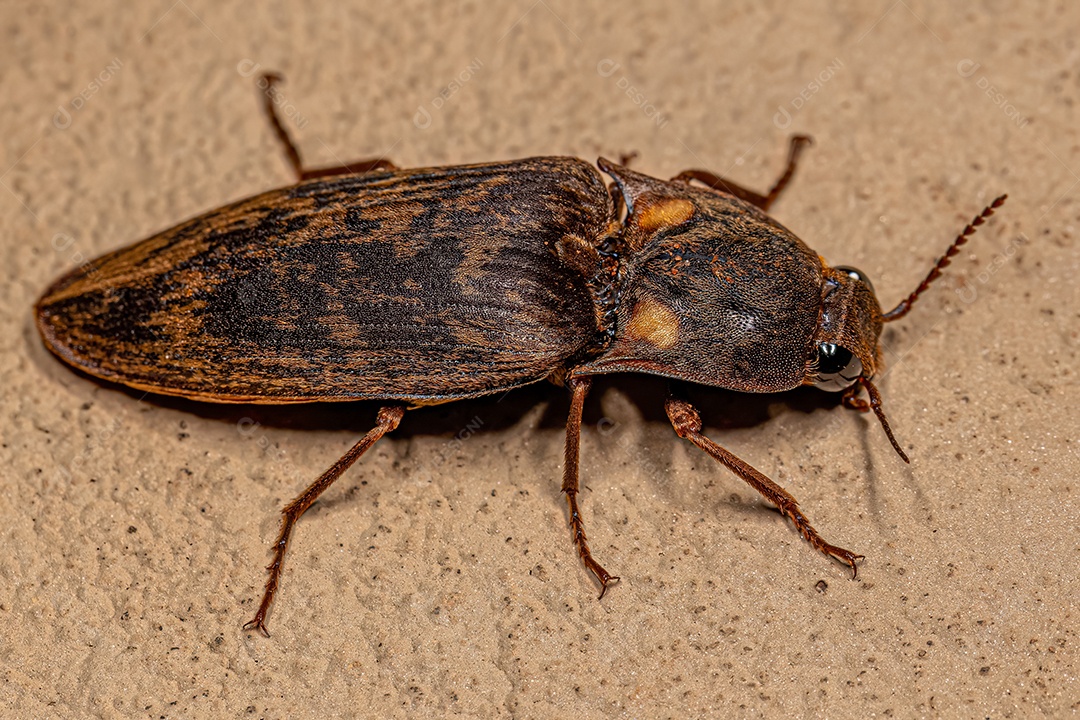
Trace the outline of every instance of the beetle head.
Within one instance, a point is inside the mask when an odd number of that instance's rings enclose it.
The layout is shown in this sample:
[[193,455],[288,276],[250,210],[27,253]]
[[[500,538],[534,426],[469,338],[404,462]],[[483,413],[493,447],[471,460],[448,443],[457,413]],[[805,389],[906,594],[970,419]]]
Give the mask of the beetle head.
[[887,313],[882,312],[870,281],[862,272],[850,267],[824,268],[821,320],[815,336],[815,352],[809,362],[806,382],[828,391],[846,390],[858,382],[868,389],[873,400],[874,392],[869,382],[878,368],[880,351],[878,340],[884,323],[894,321],[906,315],[915,301],[950,263],[952,258],[981,224],[1003,204],[1007,196],[1003,195],[997,198],[966,226],[935,264],[924,280],[908,297]]
[[832,268],[824,266],[821,290],[821,312],[810,356],[807,360],[805,384],[812,384],[825,391],[845,391],[862,377],[869,379],[875,375],[878,365],[879,348],[878,341],[883,325],[883,314],[871,284],[864,274],[853,268],[843,266]]
[[[842,266],[831,268],[826,266],[823,273],[821,313],[804,381],[828,392],[844,391],[844,405],[863,411],[873,409],[894,449],[905,462],[910,462],[894,435],[882,408],[880,394],[871,380],[877,371],[880,352],[879,339],[885,319],[869,279],[858,269]],[[870,397],[869,404],[856,396],[864,388]]]

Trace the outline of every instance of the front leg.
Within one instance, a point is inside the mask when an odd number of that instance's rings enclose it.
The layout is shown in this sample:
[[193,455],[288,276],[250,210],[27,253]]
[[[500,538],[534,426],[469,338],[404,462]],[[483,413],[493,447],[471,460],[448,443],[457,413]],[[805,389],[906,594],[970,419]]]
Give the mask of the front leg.
[[810,136],[796,135],[791,138],[786,166],[784,171],[767,194],[763,195],[743,187],[723,177],[706,170],[696,169],[687,170],[672,178],[673,181],[688,182],[696,180],[712,188],[729,194],[767,211],[783,192],[793,176],[798,163],[799,156],[806,147],[812,144]]
[[858,574],[856,561],[865,557],[828,543],[820,536],[800,510],[796,499],[780,486],[760,472],[711,440],[701,433],[702,425],[700,415],[696,408],[687,401],[672,395],[664,404],[669,418],[678,435],[694,444],[740,477],[770,502],[777,506],[781,513],[790,519],[802,536],[818,550],[847,564],[852,570],[852,579]]

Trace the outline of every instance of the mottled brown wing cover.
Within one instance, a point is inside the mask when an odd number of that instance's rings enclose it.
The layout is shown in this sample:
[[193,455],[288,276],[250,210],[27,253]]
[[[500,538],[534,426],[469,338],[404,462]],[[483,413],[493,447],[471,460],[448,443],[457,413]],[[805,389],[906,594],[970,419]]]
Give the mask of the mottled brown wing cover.
[[37,304],[37,323],[49,348],[68,363],[96,376],[154,392],[220,402],[294,402],[375,398],[429,402],[487,394],[541,380],[595,343],[601,322],[584,267],[561,261],[557,246],[568,238],[594,246],[612,221],[613,204],[598,172],[586,162],[568,158],[539,158],[507,163],[365,174],[310,181],[236,202],[89,263],[59,280]]

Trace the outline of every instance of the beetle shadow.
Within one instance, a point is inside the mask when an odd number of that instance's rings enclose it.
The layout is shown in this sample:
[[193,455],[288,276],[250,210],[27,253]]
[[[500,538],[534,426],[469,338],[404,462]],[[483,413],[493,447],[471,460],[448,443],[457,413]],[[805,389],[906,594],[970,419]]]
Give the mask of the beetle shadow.
[[[669,381],[660,377],[627,374],[596,377],[583,413],[583,432],[606,435],[615,424],[603,411],[601,397],[614,389],[637,410],[641,422],[656,430],[636,433],[632,455],[649,477],[648,482],[675,504],[685,501],[681,493],[672,494],[669,476],[670,461],[682,444],[687,452],[700,455],[708,478],[715,476],[731,483],[730,487],[749,490],[742,479],[678,437],[666,414],[665,404],[669,391]],[[789,412],[809,414],[821,410],[829,410],[841,405],[840,395],[807,387],[779,393],[752,394],[696,385],[684,385],[683,392],[701,413],[706,434],[723,445],[723,439],[715,436],[728,430],[755,428]],[[569,409],[569,393],[563,392],[559,401],[549,403],[538,426],[562,429]],[[740,511],[750,514],[779,512],[762,501],[743,502],[731,493],[717,490],[716,502],[732,504]],[[582,487],[588,488],[588,473],[583,472],[581,479]],[[757,501],[758,495],[751,490],[751,494]],[[695,505],[693,511],[700,511],[701,507]],[[556,485],[552,494],[559,493]]]
[[[787,522],[777,507],[763,498],[739,476],[677,436],[666,414],[664,404],[668,394],[668,381],[662,378],[640,375],[596,376],[583,416],[583,427],[592,426],[592,434],[606,435],[613,421],[602,413],[600,399],[607,391],[615,389],[640,413],[640,422],[653,427],[647,432],[634,432],[634,444],[629,446],[612,436],[607,439],[620,445],[622,449],[605,452],[607,462],[629,461],[644,474],[643,486],[663,499],[672,507],[694,515],[708,514],[711,508],[732,517],[738,516],[776,519],[798,538],[798,531]],[[752,394],[687,384],[682,389],[685,397],[700,410],[706,435],[724,446],[723,431],[758,427],[789,413],[810,414],[822,410],[843,409],[841,393],[826,393],[812,387],[803,387],[780,393]],[[671,465],[680,446],[696,459],[693,465],[699,469],[691,476],[674,477]],[[569,405],[569,400],[547,406],[541,426],[560,427],[564,424]],[[869,452],[870,435],[876,420],[872,423],[856,423],[863,447]],[[590,477],[597,471],[585,469],[589,461],[583,460],[581,488],[588,490]],[[873,467],[870,463],[866,473],[858,473],[859,482],[873,486]],[[557,498],[560,486],[553,482],[550,495]],[[704,507],[700,500],[702,491],[708,499]],[[755,457],[742,458],[755,466]],[[619,457],[620,452],[630,452],[629,457]]]
[[[22,330],[28,356],[46,378],[80,377],[93,385],[126,395],[141,403],[181,411],[202,418],[233,424],[255,422],[267,427],[304,431],[350,430],[362,434],[374,427],[377,410],[387,402],[364,400],[287,404],[215,403],[147,392],[99,378],[62,362],[45,348],[38,337],[32,318],[28,318]],[[454,436],[478,417],[482,420],[481,432],[502,431],[519,423],[524,415],[540,404],[546,404],[537,424],[538,428],[564,430],[570,406],[570,393],[544,380],[540,382],[487,396],[415,408],[405,414],[393,437]],[[707,427],[723,430],[758,426],[777,415],[776,409],[807,413],[839,405],[839,395],[806,388],[771,394],[750,394],[697,385],[689,385],[689,399],[700,409]],[[639,411],[643,421],[671,427],[663,406],[668,393],[667,379],[639,374],[597,375],[583,412],[583,426],[595,426],[604,420],[599,399],[610,389],[617,388]]]
[[[72,373],[101,388],[121,393],[141,404],[184,412],[196,417],[240,427],[260,426],[301,432],[354,431],[357,439],[374,427],[377,408],[387,403],[375,401],[345,401],[278,405],[262,404],[219,404],[150,393],[98,378],[60,362],[41,346],[31,325],[26,340],[37,346],[29,354],[45,376],[58,378]],[[570,407],[570,392],[545,381],[488,396],[416,408],[408,412],[391,437],[401,439],[440,437],[450,440],[475,433],[495,433],[513,428],[538,407],[542,407],[535,428],[560,432],[557,444],[561,452],[563,432]],[[687,397],[700,411],[708,432],[757,427],[787,412],[808,413],[840,405],[840,394],[824,393],[810,387],[772,394],[749,394],[696,385],[686,386]],[[671,427],[663,405],[668,395],[667,379],[634,373],[596,376],[584,409],[582,424],[585,433],[595,432],[607,422],[600,399],[608,392],[617,390],[637,411],[643,423],[660,425],[668,432],[642,433],[643,451],[648,457],[668,458],[682,442]],[[534,464],[551,466],[553,475],[558,477],[563,453],[551,453],[551,443],[545,442],[533,446]],[[766,505],[736,503],[747,511],[766,511]],[[559,483],[551,483],[552,496],[559,495]],[[727,471],[718,467],[715,472],[723,474]]]
[[[536,428],[564,431],[570,407],[570,392],[544,381],[492,395],[414,408],[406,413],[393,437],[457,436],[466,427],[474,427],[480,419],[480,432],[495,432],[510,429],[537,406],[544,406]],[[389,403],[370,400],[273,405],[269,404],[219,404],[146,393],[117,384],[86,376],[98,384],[160,407],[182,411],[203,418],[229,423],[252,421],[273,428],[317,432],[349,430],[362,434],[373,428],[377,409]],[[748,394],[701,386],[690,386],[690,399],[699,409],[708,428],[722,430],[753,428],[785,412],[809,413],[840,406],[839,396],[807,388],[772,394]],[[596,379],[585,405],[582,422],[583,427],[600,425],[605,419],[599,399],[610,389],[617,389],[637,408],[643,421],[671,428],[664,406],[668,393],[667,380],[650,376],[612,375]]]
[[[743,429],[758,426],[785,412],[811,413],[818,410],[834,408],[841,404],[840,395],[836,393],[824,393],[814,388],[804,387],[784,392],[760,394],[744,393],[700,385],[685,385],[686,394],[690,402],[697,407],[707,428],[720,430]],[[674,431],[667,416],[664,405],[668,395],[668,379],[646,375],[619,374],[596,377],[583,413],[583,426],[599,424],[605,420],[598,399],[611,389],[617,389],[637,408],[645,422],[660,424]],[[569,409],[569,395],[564,391],[560,400],[549,405],[540,423],[541,427],[564,427]]]
[[[304,432],[355,431],[359,437],[374,428],[378,408],[395,403],[369,400],[280,404],[234,403],[214,403],[146,392],[93,376],[79,369],[63,366],[60,371],[75,375],[95,386],[127,396],[140,404],[186,413],[203,419],[240,426],[260,425],[264,427]],[[465,428],[479,424],[481,432],[505,430],[515,425],[528,410],[546,401],[552,401],[566,394],[557,388],[538,383],[491,396],[459,400],[437,405],[417,407],[406,413],[392,437],[455,436]]]

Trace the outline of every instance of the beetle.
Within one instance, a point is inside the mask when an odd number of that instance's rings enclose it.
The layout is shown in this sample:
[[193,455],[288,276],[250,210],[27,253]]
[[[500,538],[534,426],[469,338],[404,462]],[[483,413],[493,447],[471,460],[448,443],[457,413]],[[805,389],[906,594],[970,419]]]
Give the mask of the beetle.
[[380,400],[375,426],[284,510],[260,607],[245,628],[269,635],[265,620],[276,592],[292,527],[319,496],[381,437],[398,426],[407,408],[488,395],[548,379],[570,391],[563,482],[572,537],[582,561],[605,591],[616,580],[591,554],[578,502],[578,456],[583,407],[593,376],[615,373],[645,373],[669,378],[673,388],[664,406],[675,431],[742,478],[783,513],[814,548],[848,565],[854,578],[861,556],[823,540],[787,491],[703,434],[699,412],[686,396],[684,382],[750,393],[773,393],[807,385],[842,394],[845,407],[875,413],[897,454],[909,460],[891,432],[873,379],[881,366],[879,339],[883,324],[903,317],[973,233],[1006,199],[999,196],[966,226],[911,295],[884,313],[866,276],[854,268],[832,266],[766,213],[790,180],[809,137],[792,137],[785,171],[764,196],[704,170],[689,170],[665,182],[601,158],[596,165],[614,181],[609,187],[594,165],[576,158],[552,157],[440,168],[400,169],[383,158],[308,171],[275,110],[273,92],[280,75],[263,75],[264,110],[299,182],[219,208],[76,268],[49,287],[35,306],[36,324],[46,346],[64,362],[93,376],[150,392],[210,402],[283,404],[323,401]]

